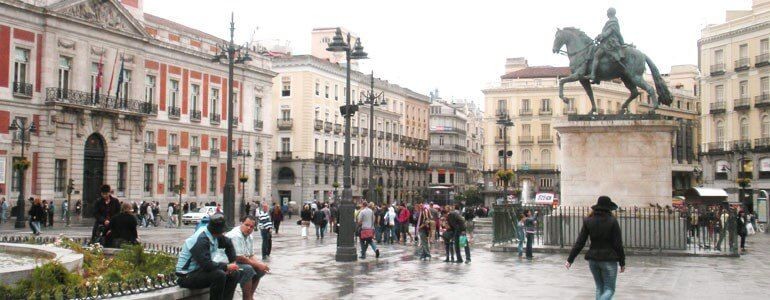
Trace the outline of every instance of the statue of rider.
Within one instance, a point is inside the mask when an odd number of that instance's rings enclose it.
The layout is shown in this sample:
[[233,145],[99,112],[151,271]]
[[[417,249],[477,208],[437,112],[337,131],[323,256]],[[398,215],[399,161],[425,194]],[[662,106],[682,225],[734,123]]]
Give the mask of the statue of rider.
[[596,38],[598,45],[593,57],[589,79],[594,83],[600,82],[596,78],[596,73],[600,58],[605,54],[610,54],[613,60],[623,66],[622,61],[624,55],[621,47],[625,44],[620,31],[618,20],[615,15],[617,11],[612,7],[607,10],[607,15],[609,19],[605,24],[601,34],[599,34]]

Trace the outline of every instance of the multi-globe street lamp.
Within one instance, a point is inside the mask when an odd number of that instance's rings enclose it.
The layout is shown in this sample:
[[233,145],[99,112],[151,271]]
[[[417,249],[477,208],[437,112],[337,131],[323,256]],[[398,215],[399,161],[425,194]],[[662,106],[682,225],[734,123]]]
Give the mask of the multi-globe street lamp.
[[21,158],[13,164],[14,172],[18,172],[18,185],[19,193],[17,203],[17,218],[15,224],[15,228],[25,228],[25,204],[24,193],[25,171],[29,166],[29,162],[25,156],[25,147],[29,140],[31,134],[36,132],[37,129],[33,121],[26,125],[26,119],[22,118],[16,118],[11,123],[9,129],[16,132],[16,138],[13,140],[19,142],[21,147]]
[[385,99],[383,96],[385,92],[375,93],[374,90],[374,81],[373,70],[370,76],[370,91],[362,92],[358,104],[359,106],[368,105],[370,106],[369,121],[369,159],[368,164],[369,172],[368,195],[370,195],[370,200],[379,204],[379,203],[375,189],[375,185],[373,180],[374,176],[374,138],[375,134],[374,125],[374,114],[376,106],[383,106],[387,104]]
[[351,179],[351,118],[355,113],[358,107],[351,103],[351,60],[365,59],[368,58],[367,53],[363,51],[360,39],[357,39],[354,48],[351,44],[351,37],[349,32],[346,39],[344,39],[340,28],[337,28],[334,37],[326,50],[332,52],[344,52],[346,57],[346,89],[345,106],[341,106],[340,110],[345,119],[345,141],[344,146],[343,187],[342,199],[339,206],[340,224],[335,260],[339,262],[347,262],[356,260],[356,251],[354,243],[353,217],[354,207],[352,200]]
[[508,166],[507,162],[512,153],[509,153],[508,148],[508,136],[507,131],[508,127],[512,127],[514,125],[509,116],[508,115],[507,110],[503,110],[497,111],[498,119],[495,123],[502,127],[504,149],[499,153],[499,157],[503,160],[502,166],[503,164],[502,172],[506,172],[506,177],[503,181],[504,186],[503,191],[503,200],[507,205],[508,197],[508,191],[509,181],[511,181],[514,176],[508,176]]
[[219,62],[225,59],[228,65],[228,87],[229,95],[227,95],[227,140],[227,146],[226,181],[224,190],[223,209],[226,220],[227,227],[234,227],[234,210],[235,194],[233,162],[233,128],[234,113],[233,105],[235,94],[233,93],[234,73],[234,64],[242,64],[252,60],[249,54],[247,46],[234,45],[234,14],[231,14],[230,41],[223,45],[218,45],[220,53],[211,59],[214,62]]

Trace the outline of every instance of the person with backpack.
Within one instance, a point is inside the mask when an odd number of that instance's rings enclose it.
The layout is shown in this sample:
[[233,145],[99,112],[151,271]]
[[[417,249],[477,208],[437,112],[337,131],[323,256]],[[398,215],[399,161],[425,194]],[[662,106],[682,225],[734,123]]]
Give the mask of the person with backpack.
[[315,226],[316,235],[317,239],[319,239],[323,240],[327,224],[328,224],[328,220],[326,215],[323,210],[319,209],[316,209],[313,214],[313,222]]

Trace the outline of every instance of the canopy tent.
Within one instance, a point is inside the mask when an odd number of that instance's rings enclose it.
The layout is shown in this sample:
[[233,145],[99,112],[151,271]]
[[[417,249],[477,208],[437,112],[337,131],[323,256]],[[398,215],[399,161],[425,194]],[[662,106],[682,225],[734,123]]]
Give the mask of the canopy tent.
[[728,194],[724,189],[716,188],[711,188],[695,187],[686,190],[685,195],[685,203],[689,205],[714,205],[718,204],[727,203],[728,199]]

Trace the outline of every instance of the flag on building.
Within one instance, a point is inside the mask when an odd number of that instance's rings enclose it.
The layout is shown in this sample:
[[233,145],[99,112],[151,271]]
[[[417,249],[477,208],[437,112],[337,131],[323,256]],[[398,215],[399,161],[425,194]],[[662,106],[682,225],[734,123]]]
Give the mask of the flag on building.
[[121,88],[124,80],[124,75],[125,71],[124,66],[124,60],[122,55],[121,57],[121,65],[120,67],[118,79],[116,91],[116,99],[117,99],[116,103],[121,103],[121,106],[125,104],[124,101],[121,101],[120,96],[121,92]]
[[97,69],[98,72],[95,84],[95,93],[100,95],[101,91],[103,78],[103,55],[100,55],[100,59],[98,65],[97,64],[98,71]]

